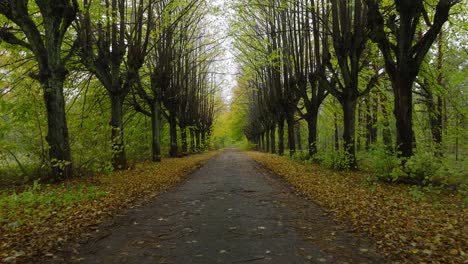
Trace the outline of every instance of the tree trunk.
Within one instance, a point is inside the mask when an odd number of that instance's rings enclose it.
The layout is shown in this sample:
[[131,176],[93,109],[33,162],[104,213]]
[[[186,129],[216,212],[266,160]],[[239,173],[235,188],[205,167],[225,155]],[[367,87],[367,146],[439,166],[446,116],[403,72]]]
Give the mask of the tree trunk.
[[112,143],[113,157],[112,161],[114,170],[122,170],[127,168],[127,160],[125,150],[124,140],[123,125],[123,101],[122,97],[118,94],[114,94],[110,93],[111,105],[111,118],[110,125],[112,130],[111,139]]
[[282,156],[283,154],[284,156],[284,120],[283,118],[279,118],[278,123],[278,154]]
[[355,151],[355,114],[356,110],[357,100],[353,98],[346,98],[340,102],[342,106],[343,112],[343,119],[344,129],[343,134],[344,148],[345,152],[349,159],[348,164],[352,170],[353,169],[357,168],[356,156]]
[[288,139],[289,155],[292,156],[295,154],[296,150],[295,136],[295,132],[294,125],[295,127],[294,117],[294,113],[289,113],[287,118],[288,134]]
[[206,131],[202,130],[201,135],[201,146],[202,150],[206,150]]
[[46,104],[48,129],[46,139],[49,145],[49,158],[51,162],[51,174],[52,180],[56,181],[67,178],[72,177],[72,164],[68,130],[66,120],[65,103],[63,89],[64,78],[50,78],[43,84],[45,104]]
[[155,162],[160,162],[161,160],[161,106],[159,102],[154,102],[152,106],[151,116],[152,132],[152,161]]
[[413,95],[412,93],[413,79],[409,78],[400,77],[395,83],[394,88],[393,86],[395,99],[394,106],[394,114],[396,119],[397,139],[397,146],[398,156],[406,158],[413,156],[413,150],[415,143],[414,134],[412,124],[412,99]]
[[308,127],[308,145],[309,155],[312,159],[317,153],[317,129],[318,113],[315,109],[311,109],[307,114],[306,118],[305,119],[307,123]]
[[266,153],[270,152],[270,129],[267,128],[266,131],[265,137],[266,139],[266,143],[265,141],[266,145],[265,152],[268,152]]
[[261,133],[260,137],[261,149],[259,150],[264,151],[265,151],[265,134],[263,133]]
[[177,135],[177,123],[175,113],[170,113],[169,119],[170,131],[170,150],[169,155],[172,157],[177,157],[178,155]]
[[198,128],[195,132],[196,136],[196,151],[199,152],[201,151],[201,134],[199,129]]
[[297,149],[300,151],[302,151],[302,146],[301,129],[301,124],[299,120],[295,125],[295,140],[297,144]]
[[191,128],[189,129],[190,133],[190,148],[192,153],[195,153],[196,151],[196,145],[195,132],[193,128]]
[[393,151],[392,140],[392,136],[390,128],[389,115],[389,113],[387,103],[387,98],[385,94],[381,93],[380,98],[380,103],[382,111],[383,120],[382,137],[383,142],[387,150],[388,151],[392,152]]
[[336,113],[334,113],[334,139],[335,151],[339,151],[340,147],[339,136],[339,130],[338,117]]
[[271,129],[270,136],[271,139],[270,140],[271,148],[270,149],[272,154],[275,154],[276,152],[276,125],[274,124]]
[[184,156],[188,155],[188,150],[187,133],[186,125],[182,124],[178,127],[180,127],[181,138],[182,144],[182,155]]

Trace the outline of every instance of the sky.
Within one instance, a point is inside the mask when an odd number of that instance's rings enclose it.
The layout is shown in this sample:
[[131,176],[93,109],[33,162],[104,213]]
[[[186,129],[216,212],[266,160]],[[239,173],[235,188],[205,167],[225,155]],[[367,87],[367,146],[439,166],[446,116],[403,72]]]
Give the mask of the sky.
[[220,56],[213,66],[216,76],[217,83],[221,83],[220,88],[222,91],[222,97],[228,105],[232,98],[232,92],[236,85],[236,76],[238,69],[234,56],[233,39],[229,34],[229,18],[234,15],[233,10],[228,2],[232,2],[233,1],[221,0],[210,0],[209,4],[213,7],[217,8],[218,12],[208,15],[209,25],[208,31],[217,37],[214,38],[219,41],[224,52],[222,56]]

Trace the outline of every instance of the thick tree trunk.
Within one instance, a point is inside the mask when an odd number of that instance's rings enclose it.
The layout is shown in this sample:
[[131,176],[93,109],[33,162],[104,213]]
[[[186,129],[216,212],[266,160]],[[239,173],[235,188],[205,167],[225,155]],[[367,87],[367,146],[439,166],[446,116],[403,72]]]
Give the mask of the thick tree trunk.
[[53,181],[56,181],[67,178],[72,176],[72,164],[68,130],[66,120],[65,103],[63,89],[64,78],[51,78],[43,83],[44,94],[44,98],[46,106],[48,126],[48,132],[46,139],[49,145],[49,158],[51,162],[51,176]]
[[110,125],[112,130],[111,137],[112,145],[113,157],[112,161],[114,170],[122,170],[127,168],[127,161],[124,142],[123,123],[123,98],[118,94],[110,94],[111,104],[111,118]]
[[278,123],[278,154],[282,156],[283,154],[284,156],[284,120],[283,118],[279,118]]
[[193,128],[191,128],[189,129],[190,133],[190,148],[192,153],[195,153],[196,151],[196,143],[195,132]]
[[184,156],[188,155],[188,150],[187,133],[186,125],[182,124],[179,126],[180,128],[182,148],[182,155]]
[[355,119],[357,100],[348,98],[343,100],[340,102],[342,106],[343,112],[343,121],[344,127],[343,134],[344,148],[345,152],[348,156],[348,164],[352,170],[353,169],[357,168],[356,156],[355,149]]
[[307,114],[306,118],[305,119],[307,123],[308,129],[308,147],[309,155],[312,159],[317,153],[317,127],[318,115],[318,111],[312,110],[310,110]]
[[288,134],[288,139],[289,155],[292,156],[295,154],[296,150],[295,135],[295,131],[294,127],[295,127],[294,117],[294,113],[289,113],[287,118]]
[[295,138],[297,145],[297,150],[302,151],[302,146],[301,129],[301,124],[299,120],[298,123],[297,121],[294,128],[295,130]]
[[155,102],[152,106],[151,113],[152,135],[152,161],[155,162],[160,162],[161,160],[161,106],[159,102]]
[[397,146],[398,156],[406,158],[413,156],[413,149],[415,144],[414,133],[412,125],[412,113],[413,115],[412,102],[413,95],[412,93],[413,79],[409,78],[405,78],[400,76],[395,83],[393,88],[394,90],[395,101],[394,104],[394,114],[396,119],[397,139]]
[[383,122],[382,135],[382,139],[385,146],[387,150],[388,151],[392,152],[393,150],[392,136],[390,128],[389,115],[389,113],[387,103],[387,97],[383,94],[381,94],[380,101],[380,103],[382,111]]
[[265,152],[270,152],[270,129],[267,128],[266,131],[265,135],[266,143],[265,141],[266,145]]
[[206,131],[202,130],[201,135],[201,142],[202,150],[206,150]]
[[260,140],[261,145],[261,149],[259,150],[263,151],[266,151],[265,140],[265,134],[263,133],[261,133]]
[[270,136],[271,139],[270,140],[271,148],[270,149],[272,154],[275,154],[276,152],[276,125],[274,124],[271,129]]
[[338,117],[336,113],[334,113],[334,143],[335,151],[339,151],[340,147],[339,136],[339,130]]
[[201,151],[201,133],[199,129],[198,128],[195,132],[196,136],[196,151],[199,152]]
[[169,117],[170,133],[170,148],[169,155],[172,157],[177,157],[178,155],[177,135],[177,123],[175,113],[170,113]]

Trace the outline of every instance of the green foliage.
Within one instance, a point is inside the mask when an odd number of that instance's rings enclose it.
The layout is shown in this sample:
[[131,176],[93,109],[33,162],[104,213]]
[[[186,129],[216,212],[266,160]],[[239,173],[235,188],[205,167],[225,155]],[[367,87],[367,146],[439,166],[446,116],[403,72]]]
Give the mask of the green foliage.
[[320,153],[315,157],[320,163],[321,164],[327,168],[335,170],[344,171],[350,170],[351,168],[350,164],[351,158],[346,152],[342,150],[338,151],[331,150],[327,150]]

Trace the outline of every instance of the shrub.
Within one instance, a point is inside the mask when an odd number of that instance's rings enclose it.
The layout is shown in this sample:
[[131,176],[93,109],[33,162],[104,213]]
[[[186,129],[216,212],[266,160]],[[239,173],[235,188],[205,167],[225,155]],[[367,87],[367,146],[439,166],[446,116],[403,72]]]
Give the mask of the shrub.
[[339,151],[332,151],[328,150],[328,151],[321,152],[323,153],[317,155],[316,158],[321,164],[327,168],[335,170],[349,170],[351,169],[350,162],[351,159],[347,153],[341,150]]

